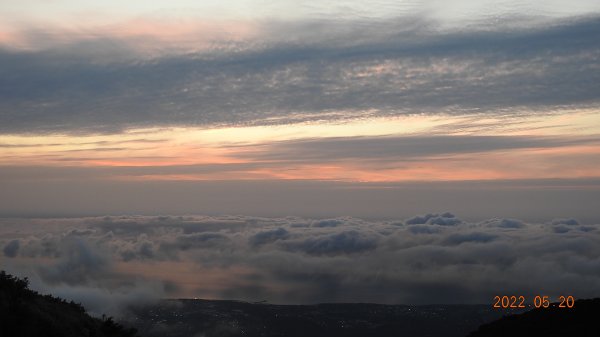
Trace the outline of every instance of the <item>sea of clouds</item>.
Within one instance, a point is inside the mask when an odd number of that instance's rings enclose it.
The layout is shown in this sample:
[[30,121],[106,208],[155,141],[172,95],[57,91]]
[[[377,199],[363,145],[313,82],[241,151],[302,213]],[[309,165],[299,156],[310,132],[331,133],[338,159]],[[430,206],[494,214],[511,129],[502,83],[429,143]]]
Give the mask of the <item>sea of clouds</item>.
[[120,314],[127,305],[164,298],[197,297],[221,299],[262,300],[278,303],[362,302],[415,304],[454,303],[490,303],[494,295],[573,295],[577,297],[600,297],[600,233],[598,225],[581,225],[574,219],[557,219],[544,223],[528,223],[515,219],[495,218],[473,223],[464,221],[450,213],[419,215],[408,219],[369,221],[351,217],[309,219],[297,217],[269,218],[242,216],[116,216],[58,219],[2,219],[0,237],[2,269],[29,278],[34,289],[82,302],[92,313]]

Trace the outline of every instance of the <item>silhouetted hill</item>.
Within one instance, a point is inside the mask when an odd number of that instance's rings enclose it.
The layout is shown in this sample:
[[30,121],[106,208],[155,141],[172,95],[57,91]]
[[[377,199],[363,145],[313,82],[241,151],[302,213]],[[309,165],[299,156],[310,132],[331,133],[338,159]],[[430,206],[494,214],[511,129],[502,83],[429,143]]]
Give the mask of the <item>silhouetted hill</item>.
[[94,318],[88,315],[80,304],[70,302],[48,295],[41,295],[29,289],[27,279],[20,279],[0,270],[0,336],[12,336],[27,337],[32,336],[59,337],[102,337],[106,336],[125,337],[131,337],[136,336],[136,330],[125,328],[110,318],[103,317],[103,319]]
[[551,307],[535,309],[522,314],[507,316],[493,322],[483,325],[476,331],[469,334],[469,337],[523,336],[541,336],[548,337],[559,336],[596,337],[600,336],[600,298],[585,300],[576,300],[573,308],[559,308],[555,302]]

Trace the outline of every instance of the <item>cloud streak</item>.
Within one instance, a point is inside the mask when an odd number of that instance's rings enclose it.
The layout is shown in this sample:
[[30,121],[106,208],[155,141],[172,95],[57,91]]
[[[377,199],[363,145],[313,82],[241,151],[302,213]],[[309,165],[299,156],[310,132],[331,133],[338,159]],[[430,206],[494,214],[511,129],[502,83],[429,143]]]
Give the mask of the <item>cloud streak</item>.
[[[598,137],[548,136],[479,136],[475,135],[431,136],[422,135],[408,136],[393,136],[373,137],[328,137],[274,141],[251,144],[216,145],[197,148],[190,140],[190,145],[180,145],[178,153],[172,152],[172,142],[155,143],[154,148],[88,148],[34,151],[30,154],[18,152],[23,161],[35,165],[0,165],[0,181],[53,181],[80,182],[84,180],[197,180],[308,179],[358,181],[412,181],[425,179],[440,180],[464,180],[554,178],[593,178],[598,176],[596,155],[600,150]],[[142,154],[153,153],[153,157],[133,156],[133,151]],[[73,152],[81,153],[87,157],[72,157]],[[25,147],[16,151],[30,151]],[[522,156],[530,158],[524,163]]]
[[394,136],[382,137],[349,137],[308,139],[274,142],[257,146],[254,152],[251,147],[246,147],[240,156],[250,159],[268,161],[295,161],[304,163],[343,160],[362,160],[375,159],[379,162],[403,160],[416,160],[438,156],[450,156],[460,154],[488,153],[496,151],[502,151],[520,149],[533,149],[556,148],[590,144],[595,146],[600,140],[596,138],[554,137],[508,136],[420,136],[398,137]]

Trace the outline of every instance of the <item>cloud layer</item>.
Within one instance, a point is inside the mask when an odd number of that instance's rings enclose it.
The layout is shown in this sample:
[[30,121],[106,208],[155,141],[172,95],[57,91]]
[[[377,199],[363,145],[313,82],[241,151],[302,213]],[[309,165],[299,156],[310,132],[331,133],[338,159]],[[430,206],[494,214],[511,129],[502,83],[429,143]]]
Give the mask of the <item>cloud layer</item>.
[[[0,237],[0,244],[3,248],[3,266],[30,276],[37,288],[73,298],[99,311],[111,308],[115,312],[124,305],[154,297],[198,297],[251,300],[266,300],[283,303],[362,302],[423,304],[428,303],[488,303],[497,294],[549,295],[556,296],[566,294],[582,297],[598,296],[600,287],[600,233],[598,225],[581,225],[574,219],[557,219],[547,223],[526,223],[520,220],[495,218],[475,223],[466,222],[447,212],[421,215],[402,220],[370,221],[349,217],[328,219],[282,218],[263,218],[240,216],[209,216],[154,217],[132,216],[44,220],[2,220],[7,229]],[[10,232],[11,226],[27,229],[20,233]]]
[[383,22],[273,22],[260,25],[260,38],[226,50],[218,49],[189,54],[171,54],[145,61],[135,57],[125,61],[118,55],[136,55],[126,40],[86,38],[53,48],[27,52],[0,50],[0,133],[45,131],[76,132],[96,131],[115,132],[126,128],[165,125],[189,125],[294,123],[299,121],[425,113],[503,112],[514,108],[543,111],[569,106],[594,105],[598,103],[598,40],[600,33],[598,17],[576,20],[543,22],[538,27],[512,23],[513,29],[481,30],[440,31],[427,20],[402,18]]

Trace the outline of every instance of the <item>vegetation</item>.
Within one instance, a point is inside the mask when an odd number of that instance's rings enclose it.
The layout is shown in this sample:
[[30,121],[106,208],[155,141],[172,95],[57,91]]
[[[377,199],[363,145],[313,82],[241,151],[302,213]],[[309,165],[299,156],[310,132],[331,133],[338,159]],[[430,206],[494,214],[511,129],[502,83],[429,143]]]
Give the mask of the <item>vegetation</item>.
[[134,329],[126,328],[116,322],[110,317],[95,318],[88,315],[82,305],[72,301],[68,302],[62,299],[48,295],[42,295],[29,289],[29,282],[27,278],[21,279],[0,270],[0,336],[16,336],[27,337],[31,336],[64,337],[102,337],[106,336],[125,337],[134,337],[138,332]]

